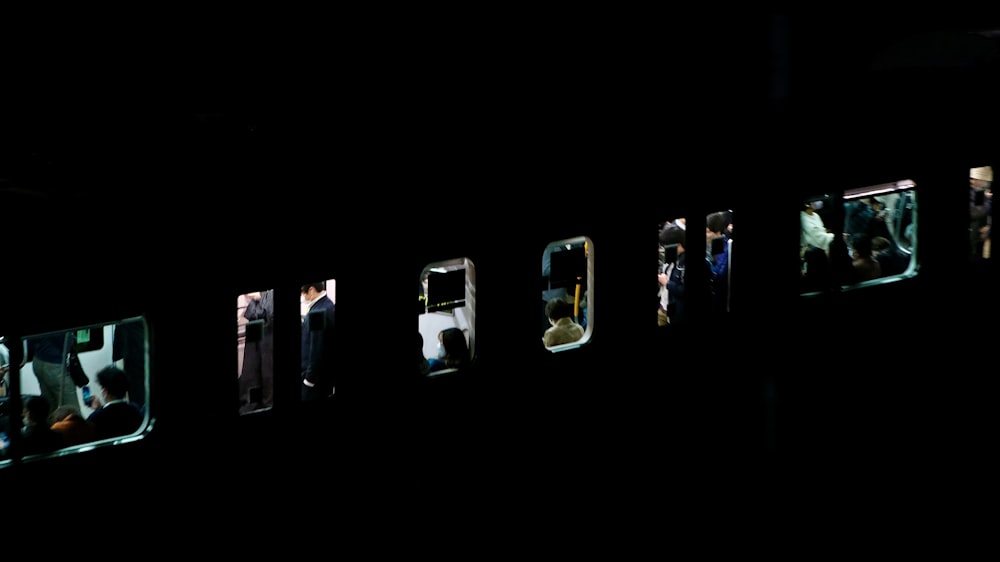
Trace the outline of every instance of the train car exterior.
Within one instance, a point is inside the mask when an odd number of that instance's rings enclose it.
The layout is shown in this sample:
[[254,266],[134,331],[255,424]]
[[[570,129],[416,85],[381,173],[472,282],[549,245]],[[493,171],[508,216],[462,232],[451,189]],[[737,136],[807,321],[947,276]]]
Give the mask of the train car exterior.
[[[3,488],[36,487],[66,473],[94,482],[111,466],[121,487],[157,506],[170,499],[170,488],[149,486],[152,466],[191,486],[211,483],[233,506],[279,497],[332,497],[334,491],[407,490],[414,481],[449,491],[503,475],[497,489],[520,495],[570,471],[578,478],[621,480],[632,492],[657,479],[667,457],[688,468],[703,459],[738,453],[899,452],[970,447],[991,433],[989,368],[995,261],[970,239],[969,188],[972,171],[1000,166],[996,135],[979,135],[988,91],[995,91],[997,61],[965,67],[892,66],[847,80],[837,95],[771,93],[763,107],[718,112],[707,123],[727,125],[719,140],[701,132],[667,158],[650,148],[648,135],[624,140],[616,134],[636,128],[562,121],[513,134],[432,135],[424,146],[328,143],[317,130],[336,120],[215,115],[159,120],[153,148],[126,151],[139,161],[110,168],[113,178],[84,177],[77,186],[22,184],[2,192],[3,226],[12,242],[0,330],[13,368],[6,398],[7,433],[21,431],[20,410],[39,385],[23,346],[33,336],[72,329],[91,380],[105,363],[124,361],[113,348],[116,334],[138,325],[144,422],[133,433],[39,455],[14,454],[0,460]],[[873,208],[906,257],[902,271],[805,287],[820,261],[807,264],[801,213],[811,208],[853,252],[863,251],[844,234],[860,201]],[[324,328],[333,329],[335,375],[326,397],[304,399],[305,342]],[[461,333],[469,358],[458,367],[421,373],[410,347],[416,331],[424,360],[438,360],[438,336],[450,327]],[[581,335],[567,344],[547,345],[549,301],[566,302]],[[334,319],[312,322],[303,288],[320,280],[336,311]],[[247,351],[258,350],[267,333],[270,376],[244,386]],[[678,313],[678,238],[652,236],[682,218],[684,314]],[[652,261],[660,260],[662,314],[653,317]],[[265,292],[272,308],[265,321],[247,314]],[[982,83],[982,89],[949,90],[943,81]],[[963,352],[941,338],[957,329]]]

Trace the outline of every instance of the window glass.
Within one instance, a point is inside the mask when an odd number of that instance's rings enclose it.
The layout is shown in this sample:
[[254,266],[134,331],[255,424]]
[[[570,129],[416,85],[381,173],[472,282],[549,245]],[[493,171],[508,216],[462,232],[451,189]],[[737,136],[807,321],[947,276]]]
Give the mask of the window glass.
[[970,168],[969,191],[969,238],[970,242],[969,249],[970,260],[977,262],[991,259],[992,195],[993,167],[988,166]]
[[917,200],[914,181],[909,180],[895,182],[848,190],[838,194],[827,194],[806,198],[800,211],[800,292],[806,294],[893,280],[915,274],[917,267]]
[[575,238],[551,242],[543,251],[541,266],[541,340],[546,349],[555,352],[576,348],[588,342],[593,328],[593,244],[588,238],[581,236]]
[[[144,318],[134,318],[118,322],[86,326],[28,336],[18,340],[4,339],[0,359],[7,364],[3,394],[0,398],[0,429],[3,433],[4,456],[31,456],[65,451],[96,444],[125,442],[139,437],[148,425],[149,379],[148,331]],[[19,371],[19,393],[16,397],[10,392],[9,361],[16,355],[24,358]],[[11,345],[17,346],[19,354],[11,353]]]
[[7,338],[0,335],[0,447],[4,452],[0,456],[0,466],[6,465],[9,461],[6,452],[11,443],[9,436],[11,429],[9,412],[10,406],[10,382],[9,378],[11,357],[10,350],[7,346]]
[[[475,269],[473,263],[466,257],[427,264],[421,272],[418,299],[418,342],[421,346],[421,371],[431,376],[457,371],[469,365],[475,356]],[[425,358],[428,365],[422,364]]]
[[274,332],[273,311],[274,293],[273,289],[244,293],[237,297],[237,369],[239,400],[239,410],[241,415],[273,408],[274,373],[273,352]]
[[336,284],[335,279],[305,283],[300,288],[301,356],[301,401],[310,402],[328,399],[333,396],[336,388],[337,342],[335,318]]
[[[693,265],[700,265],[701,261],[692,262],[686,248],[697,244],[686,244],[693,233],[688,229],[689,221],[684,217],[676,217],[658,224],[658,297],[657,324],[661,327],[683,324],[689,314],[688,300],[691,296],[705,294],[701,291],[688,291],[688,268]],[[708,286],[709,310],[711,314],[728,313],[732,307],[732,296],[733,212],[727,209],[710,212],[705,216],[705,255],[704,259]]]

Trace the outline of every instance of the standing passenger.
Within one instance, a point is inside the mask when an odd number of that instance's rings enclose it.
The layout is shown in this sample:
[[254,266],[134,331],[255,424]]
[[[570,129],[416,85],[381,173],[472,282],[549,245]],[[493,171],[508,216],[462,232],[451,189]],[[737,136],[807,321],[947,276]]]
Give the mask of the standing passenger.
[[243,364],[239,380],[239,394],[241,402],[241,411],[244,412],[273,407],[273,290],[245,294],[247,305],[243,316],[249,321],[261,321],[261,331],[248,330],[244,349]]
[[67,405],[79,406],[77,388],[70,375],[67,366],[67,361],[70,351],[76,344],[76,336],[74,331],[67,331],[47,334],[27,339],[27,350],[32,359],[32,367],[39,384],[41,395],[46,398],[51,408]]
[[334,393],[334,375],[333,370],[335,305],[326,293],[326,283],[321,281],[301,286],[301,295],[309,310],[303,318],[301,332],[301,357],[302,401],[309,401],[325,399]]

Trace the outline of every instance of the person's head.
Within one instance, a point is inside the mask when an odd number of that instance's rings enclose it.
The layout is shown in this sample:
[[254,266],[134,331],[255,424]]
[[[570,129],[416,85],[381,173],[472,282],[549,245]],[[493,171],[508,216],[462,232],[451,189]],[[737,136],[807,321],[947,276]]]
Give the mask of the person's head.
[[439,332],[438,336],[440,345],[440,349],[443,353],[443,358],[446,365],[450,367],[456,367],[461,366],[468,362],[469,358],[469,352],[464,333],[458,328],[453,327],[445,329]]
[[988,189],[991,185],[993,177],[992,166],[970,168],[970,186],[975,189],[980,190]]
[[125,399],[129,388],[129,382],[126,373],[121,369],[112,365],[110,365],[100,370],[96,375],[96,379],[105,394],[108,400],[112,400]]
[[710,237],[715,237],[722,236],[728,225],[728,218],[725,212],[713,212],[706,217],[706,234]]
[[32,426],[42,424],[47,424],[48,418],[50,411],[50,405],[47,399],[42,396],[31,396],[24,402],[23,415],[25,426]]
[[545,312],[547,316],[552,324],[563,318],[572,317],[573,315],[573,309],[571,304],[565,300],[560,298],[553,298],[546,303]]
[[892,243],[886,238],[882,236],[876,236],[871,239],[871,249],[873,254],[877,254],[889,249]]
[[311,301],[316,299],[325,289],[325,281],[303,284],[300,289],[300,292],[305,301]]
[[867,258],[872,256],[873,250],[872,241],[870,237],[866,236],[856,236],[851,240],[855,258]]

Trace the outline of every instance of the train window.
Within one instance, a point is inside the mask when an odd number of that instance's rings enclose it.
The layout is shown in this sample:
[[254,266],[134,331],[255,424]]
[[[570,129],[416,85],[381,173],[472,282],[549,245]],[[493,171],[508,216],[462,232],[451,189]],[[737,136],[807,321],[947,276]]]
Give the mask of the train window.
[[244,293],[237,297],[237,371],[240,415],[266,410],[273,408],[273,325],[273,289]]
[[593,330],[593,245],[589,238],[581,237],[551,242],[543,251],[541,269],[541,300],[542,320],[540,336],[544,347],[554,353],[576,348],[588,342]]
[[815,294],[833,289],[861,287],[873,283],[882,283],[914,275],[918,267],[917,252],[917,200],[914,181],[902,180],[895,182],[847,190],[840,194],[827,194],[806,198],[800,211],[800,294]]
[[[658,288],[659,304],[657,312],[657,324],[661,327],[683,323],[686,313],[685,300],[688,293],[685,289],[687,264],[685,241],[688,233],[686,217],[679,217],[658,224]],[[708,267],[708,279],[710,312],[714,314],[730,312],[732,303],[731,293],[732,279],[731,270],[733,246],[733,212],[727,209],[712,212],[706,215],[706,263]]]
[[[3,450],[0,457],[37,457],[86,450],[99,445],[125,443],[141,438],[150,425],[148,410],[149,348],[146,321],[140,317],[116,322],[32,335],[19,339],[4,339],[0,357],[5,363],[3,389],[0,399],[0,428]],[[20,358],[17,386],[11,385],[9,362],[16,357]],[[73,362],[79,365],[83,376],[78,379],[71,375]],[[55,432],[36,429],[50,426]]]
[[969,238],[970,242],[969,251],[970,258],[973,262],[991,259],[992,198],[992,191],[993,171],[991,166],[970,168],[969,205],[970,209]]
[[457,371],[470,364],[475,356],[475,267],[469,258],[458,258],[429,264],[423,268],[420,278],[418,301],[418,329],[423,356],[429,360],[425,370],[428,377]]
[[10,463],[6,452],[11,443],[9,436],[10,427],[9,414],[9,404],[10,384],[9,377],[11,356],[6,337],[0,336],[0,450],[0,467]]
[[305,283],[300,288],[301,351],[302,373],[301,398],[303,402],[322,400],[332,397],[335,391],[335,373],[337,336],[335,330],[336,283],[334,278],[323,281]]

